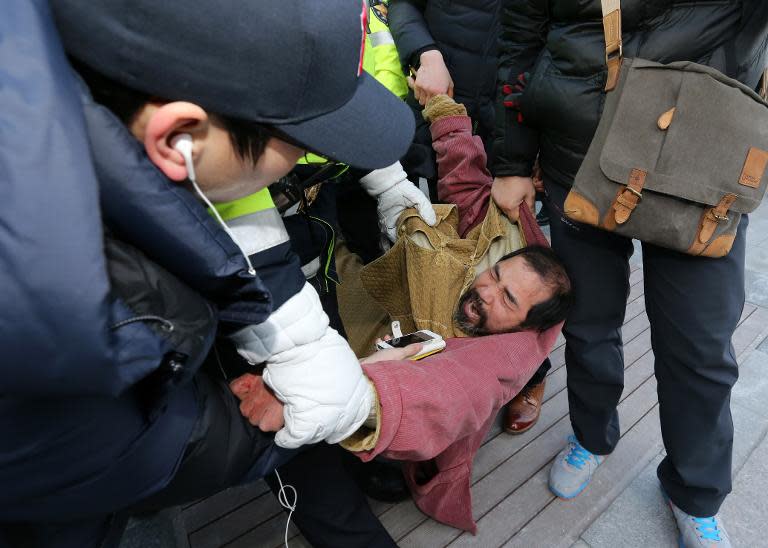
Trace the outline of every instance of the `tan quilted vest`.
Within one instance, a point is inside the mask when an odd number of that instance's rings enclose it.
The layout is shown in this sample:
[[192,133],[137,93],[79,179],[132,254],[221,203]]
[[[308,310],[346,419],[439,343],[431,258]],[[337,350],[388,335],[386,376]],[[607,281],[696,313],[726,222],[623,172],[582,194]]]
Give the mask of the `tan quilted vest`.
[[425,328],[435,332],[446,338],[467,336],[453,324],[453,315],[459,298],[474,280],[477,275],[497,262],[500,257],[525,245],[519,225],[509,222],[492,201],[483,222],[471,230],[465,238],[460,238],[457,231],[459,218],[456,205],[434,205],[439,223],[434,227],[427,225],[413,209],[406,210],[400,218],[398,229],[398,240],[388,253],[363,268],[361,274],[362,283],[370,297],[387,312],[391,319],[400,321],[403,334]]

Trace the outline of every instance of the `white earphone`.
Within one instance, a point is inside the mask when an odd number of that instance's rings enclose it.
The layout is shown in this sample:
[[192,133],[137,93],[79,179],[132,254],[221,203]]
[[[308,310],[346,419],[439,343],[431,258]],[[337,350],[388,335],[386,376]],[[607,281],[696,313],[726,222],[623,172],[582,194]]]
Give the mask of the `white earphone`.
[[174,137],[171,144],[173,148],[182,154],[188,173],[188,178],[193,181],[196,181],[194,166],[192,156],[193,141],[191,135],[186,133],[182,133]]
[[227,225],[215,207],[205,195],[197,184],[196,177],[192,155],[193,141],[190,134],[184,133],[174,137],[171,142],[171,146],[183,156],[187,170],[187,177],[198,195],[208,207],[225,232],[228,234],[242,254],[248,266],[248,271],[253,277],[256,272],[248,255],[244,250],[237,237]]

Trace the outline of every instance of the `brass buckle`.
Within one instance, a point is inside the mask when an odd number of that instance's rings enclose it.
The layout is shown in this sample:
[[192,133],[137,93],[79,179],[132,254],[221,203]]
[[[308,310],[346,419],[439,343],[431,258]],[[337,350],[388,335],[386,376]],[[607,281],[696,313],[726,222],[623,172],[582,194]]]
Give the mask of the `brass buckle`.
[[718,223],[723,222],[727,222],[731,219],[726,215],[720,215],[716,213],[713,210],[712,215],[714,218]]
[[638,199],[638,201],[642,200],[642,193],[634,189],[629,186],[626,186],[625,189],[635,195]]

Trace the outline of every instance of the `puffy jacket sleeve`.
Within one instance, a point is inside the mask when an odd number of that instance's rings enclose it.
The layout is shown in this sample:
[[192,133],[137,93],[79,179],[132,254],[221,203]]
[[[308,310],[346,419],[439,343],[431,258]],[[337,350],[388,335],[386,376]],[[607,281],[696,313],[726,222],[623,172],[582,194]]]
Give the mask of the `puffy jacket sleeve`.
[[484,219],[488,209],[492,178],[486,167],[487,158],[482,141],[478,136],[472,134],[472,120],[467,116],[451,116],[436,120],[430,126],[438,168],[438,198],[444,202],[456,204],[459,211],[459,233],[463,238],[466,233]]
[[96,177],[91,166],[89,147],[76,86],[51,21],[46,2],[13,2],[0,17],[0,152],[0,183],[3,189],[3,202],[0,208],[0,346],[0,394],[42,396],[90,392],[113,392],[116,373],[110,362],[108,315],[109,284],[104,256]]
[[496,134],[493,145],[494,162],[492,169],[495,176],[530,176],[538,150],[538,134],[533,128],[526,126],[517,107],[519,100],[515,100],[510,97],[515,91],[510,89],[510,85],[517,81],[519,75],[532,71],[545,42],[548,22],[547,0],[504,0],[501,12],[501,29],[499,45],[498,83],[496,107]]
[[388,7],[389,26],[394,38],[403,68],[407,72],[409,66],[416,63],[415,56],[428,49],[435,49],[435,43],[423,15],[427,0],[391,0]]

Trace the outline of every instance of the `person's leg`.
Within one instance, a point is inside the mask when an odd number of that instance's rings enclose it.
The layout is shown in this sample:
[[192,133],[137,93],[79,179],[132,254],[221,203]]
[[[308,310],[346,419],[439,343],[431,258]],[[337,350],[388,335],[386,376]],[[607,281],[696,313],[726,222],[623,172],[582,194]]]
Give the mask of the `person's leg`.
[[102,548],[104,540],[110,528],[111,519],[107,517],[64,523],[38,523],[30,524],[24,523],[6,524],[0,523],[0,548]]
[[687,513],[701,517],[714,516],[731,488],[731,459],[733,440],[733,427],[730,410],[730,392],[739,375],[731,339],[743,309],[744,299],[745,237],[747,220],[744,216],[731,252],[725,257],[717,259],[693,257],[651,245],[643,245],[646,308],[650,322],[659,400],[662,432],[667,454],[658,467],[658,476],[664,489],[674,504]]
[[131,512],[153,511],[211,495],[226,488],[243,483],[250,471],[274,444],[272,434],[266,434],[249,424],[239,411],[239,403],[225,382],[214,379],[205,374],[197,374],[195,380],[201,414],[191,436],[179,468],[170,483],[163,489],[131,508]]
[[551,362],[549,358],[546,358],[541,365],[534,374],[526,385],[527,387],[531,387],[537,385],[545,380],[547,374],[551,368]]
[[[306,451],[278,469],[283,485],[291,485],[297,492],[296,510],[292,517],[309,543],[316,548],[389,548],[397,545],[371,510],[365,496],[349,475],[344,464],[344,450],[337,446],[322,443]],[[276,496],[281,488],[276,474],[270,474],[265,479]]]
[[[395,546],[393,542],[387,544],[388,535],[368,505],[365,497],[345,470],[341,461],[340,448],[325,450],[323,444],[318,448],[303,448],[292,453],[274,446],[272,434],[266,434],[251,425],[240,414],[238,402],[225,383],[198,374],[197,382],[204,413],[195,429],[190,444],[178,471],[171,483],[161,491],[132,508],[131,512],[150,511],[211,495],[225,488],[252,481],[262,474],[275,492],[274,466],[265,466],[265,461],[278,465],[284,483],[292,484],[298,493],[299,503],[293,517],[303,534],[316,546],[362,547],[367,546]],[[343,539],[349,539],[345,545]]]
[[616,407],[623,389],[623,359],[621,333],[629,287],[629,269],[628,260],[633,250],[631,240],[600,230],[573,222],[565,218],[563,210],[567,189],[545,180],[551,217],[551,233],[553,249],[563,261],[573,285],[575,302],[563,329],[566,341],[565,355],[567,371],[567,383],[571,422],[577,439],[590,452],[600,455],[609,454],[618,442],[620,431]]

